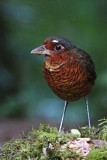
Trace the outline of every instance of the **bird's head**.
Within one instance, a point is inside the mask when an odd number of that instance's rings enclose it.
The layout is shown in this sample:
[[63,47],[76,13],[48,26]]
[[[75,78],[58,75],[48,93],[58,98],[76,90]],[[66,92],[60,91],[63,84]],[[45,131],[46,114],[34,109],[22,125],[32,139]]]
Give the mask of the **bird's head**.
[[73,49],[75,46],[76,45],[71,44],[73,43],[68,40],[60,37],[49,37],[45,39],[42,45],[32,50],[31,53],[40,55],[51,56],[53,54],[60,54]]

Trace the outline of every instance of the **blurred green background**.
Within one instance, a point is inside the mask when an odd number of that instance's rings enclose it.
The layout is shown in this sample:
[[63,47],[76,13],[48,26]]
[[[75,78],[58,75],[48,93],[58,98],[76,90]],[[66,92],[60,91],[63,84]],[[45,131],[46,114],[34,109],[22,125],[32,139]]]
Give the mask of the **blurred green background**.
[[[90,96],[89,97],[89,103],[91,118],[93,124],[97,123],[97,120],[107,116],[107,1],[105,0],[100,1],[96,0],[90,1],[83,0],[79,1],[71,0],[49,0],[38,0],[34,1],[22,0],[10,0],[8,1],[4,0],[0,2],[0,118],[41,118],[39,119],[46,118],[49,122],[53,122],[59,123],[61,118],[63,107],[63,100],[60,99],[53,93],[44,80],[42,72],[42,65],[44,57],[30,54],[31,50],[40,45],[46,37],[51,36],[59,36],[64,37],[70,40],[79,47],[83,49],[90,54],[92,58],[95,63],[97,75],[97,79]],[[66,123],[74,124],[79,125],[87,124],[87,117],[84,99],[82,99],[77,102],[70,103],[67,111],[65,119]]]

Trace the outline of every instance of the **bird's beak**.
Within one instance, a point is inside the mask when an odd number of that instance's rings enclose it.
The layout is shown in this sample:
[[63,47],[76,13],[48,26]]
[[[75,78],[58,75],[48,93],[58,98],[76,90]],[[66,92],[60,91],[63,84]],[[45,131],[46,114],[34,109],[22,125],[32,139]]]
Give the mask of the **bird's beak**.
[[46,46],[41,45],[43,46],[40,46],[32,50],[31,53],[41,55],[50,55],[50,51],[49,50],[44,47]]

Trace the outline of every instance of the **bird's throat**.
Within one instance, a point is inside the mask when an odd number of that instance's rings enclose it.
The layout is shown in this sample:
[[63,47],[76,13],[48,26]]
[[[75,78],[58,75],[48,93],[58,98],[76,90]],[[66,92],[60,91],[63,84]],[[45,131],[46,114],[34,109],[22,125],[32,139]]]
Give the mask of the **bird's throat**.
[[66,59],[65,56],[61,55],[63,56],[59,55],[56,55],[54,54],[51,56],[49,56],[45,58],[45,63],[44,61],[45,65],[45,68],[49,70],[50,71],[56,71],[57,69],[57,71],[66,63],[67,63],[68,60],[66,55]]
[[58,70],[60,68],[61,64],[56,63],[52,63],[49,61],[45,61],[45,68],[52,72],[53,71]]

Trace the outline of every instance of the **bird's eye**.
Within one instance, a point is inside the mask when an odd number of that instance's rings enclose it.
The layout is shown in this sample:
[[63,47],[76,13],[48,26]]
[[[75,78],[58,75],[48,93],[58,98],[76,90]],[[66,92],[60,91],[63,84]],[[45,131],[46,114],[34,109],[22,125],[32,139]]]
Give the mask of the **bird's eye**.
[[53,48],[57,51],[58,51],[64,48],[63,47],[63,46],[59,44],[58,44]]

